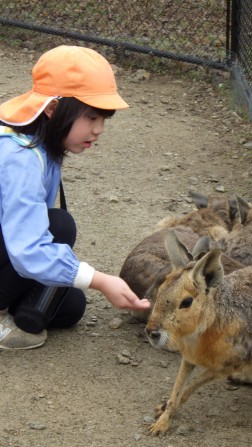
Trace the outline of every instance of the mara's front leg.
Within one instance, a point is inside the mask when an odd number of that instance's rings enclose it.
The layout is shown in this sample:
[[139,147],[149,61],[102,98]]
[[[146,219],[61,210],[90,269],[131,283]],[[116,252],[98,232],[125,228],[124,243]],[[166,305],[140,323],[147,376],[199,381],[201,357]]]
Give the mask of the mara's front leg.
[[166,433],[169,428],[171,420],[180,404],[180,400],[191,373],[195,367],[184,359],[182,359],[180,367],[172,392],[171,396],[166,405],[162,405],[158,408],[159,412],[161,411],[162,413],[156,422],[150,426],[149,430],[150,434],[154,436],[160,434]]
[[195,391],[199,388],[206,384],[211,382],[217,378],[222,376],[222,374],[219,374],[215,371],[209,370],[209,369],[204,371],[189,384],[185,388],[180,400],[180,405],[184,404]]

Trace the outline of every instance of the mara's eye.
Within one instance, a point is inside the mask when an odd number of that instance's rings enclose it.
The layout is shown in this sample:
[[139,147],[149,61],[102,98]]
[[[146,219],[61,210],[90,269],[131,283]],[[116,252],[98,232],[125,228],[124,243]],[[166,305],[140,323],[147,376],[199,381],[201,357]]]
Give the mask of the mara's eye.
[[188,297],[184,299],[181,303],[179,307],[180,309],[183,308],[189,308],[191,305],[193,301],[193,298],[192,297]]

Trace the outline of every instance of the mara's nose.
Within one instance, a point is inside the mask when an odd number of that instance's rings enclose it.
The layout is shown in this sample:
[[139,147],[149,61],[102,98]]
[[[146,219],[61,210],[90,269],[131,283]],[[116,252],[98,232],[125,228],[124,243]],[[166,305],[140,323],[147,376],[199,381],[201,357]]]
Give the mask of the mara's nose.
[[160,330],[159,330],[156,328],[152,329],[147,327],[145,329],[147,336],[151,339],[158,341],[160,339],[161,335]]

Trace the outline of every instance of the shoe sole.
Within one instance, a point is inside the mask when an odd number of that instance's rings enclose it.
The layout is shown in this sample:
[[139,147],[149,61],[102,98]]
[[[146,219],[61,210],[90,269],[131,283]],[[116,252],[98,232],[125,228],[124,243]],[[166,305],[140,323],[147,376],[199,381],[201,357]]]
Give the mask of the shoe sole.
[[39,344],[34,345],[32,346],[30,345],[26,347],[9,347],[1,345],[0,346],[0,350],[23,350],[34,349],[41,346],[45,343],[46,340],[45,340]]

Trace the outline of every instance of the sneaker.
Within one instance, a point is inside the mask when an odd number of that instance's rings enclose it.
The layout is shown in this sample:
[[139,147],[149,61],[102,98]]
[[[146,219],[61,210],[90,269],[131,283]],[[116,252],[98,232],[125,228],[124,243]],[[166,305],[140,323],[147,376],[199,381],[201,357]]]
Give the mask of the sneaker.
[[47,338],[47,331],[43,330],[41,333],[37,334],[28,333],[18,328],[14,322],[12,315],[6,312],[7,313],[0,314],[0,349],[30,349],[38,347],[44,344]]

